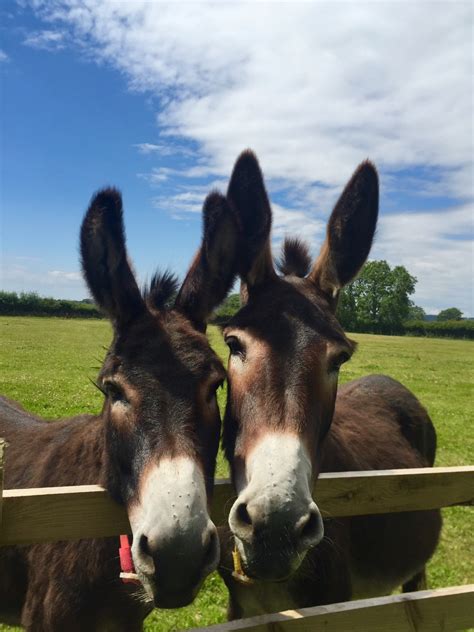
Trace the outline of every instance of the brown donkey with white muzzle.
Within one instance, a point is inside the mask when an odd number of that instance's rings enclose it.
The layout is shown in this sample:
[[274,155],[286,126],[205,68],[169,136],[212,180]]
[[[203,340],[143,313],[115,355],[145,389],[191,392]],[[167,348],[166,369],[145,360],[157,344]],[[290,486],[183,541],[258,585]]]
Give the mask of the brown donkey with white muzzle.
[[228,369],[229,392],[224,427],[224,446],[238,497],[230,511],[229,524],[242,572],[233,573],[228,540],[224,535],[221,571],[231,595],[230,616],[237,617],[346,600],[355,596],[383,594],[406,582],[405,590],[421,582],[424,567],[437,546],[441,523],[439,510],[323,521],[312,492],[319,472],[433,466],[437,436],[425,409],[407,389],[387,376],[370,376],[347,384],[338,390],[338,368],[352,356],[356,345],[346,337],[335,316],[339,290],[357,274],[370,252],[378,215],[378,175],[370,161],[360,165],[345,188],[329,219],[326,240],[313,266],[306,247],[298,240],[286,240],[278,274],[274,267],[270,247],[271,209],[258,163],[252,152],[244,152],[236,163],[226,196],[240,228],[239,253],[244,305],[223,330],[230,353]]
[[127,259],[120,194],[112,188],[95,195],[84,219],[81,232],[81,252],[84,276],[96,301],[112,322],[114,336],[96,383],[105,396],[102,412],[99,416],[87,415],[48,423],[28,413],[14,402],[0,398],[0,435],[8,441],[4,486],[10,488],[100,484],[127,509],[133,533],[132,559],[143,589],[119,580],[118,538],[0,548],[0,619],[38,632],[100,630],[141,631],[144,618],[154,606],[169,608],[190,604],[205,577],[216,568],[220,554],[216,529],[208,514],[220,433],[220,418],[215,394],[225,377],[224,368],[205,337],[206,320],[216,305],[224,298],[234,279],[235,235],[234,220],[225,198],[215,192],[206,199],[203,212],[204,224],[202,245],[176,297],[177,286],[171,274],[157,275],[142,295]]

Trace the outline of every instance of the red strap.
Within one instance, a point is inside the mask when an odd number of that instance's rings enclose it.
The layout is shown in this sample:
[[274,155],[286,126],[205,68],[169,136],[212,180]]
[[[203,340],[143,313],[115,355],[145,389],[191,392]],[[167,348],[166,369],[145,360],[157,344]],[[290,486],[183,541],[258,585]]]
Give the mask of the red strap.
[[[120,535],[120,546],[119,551],[121,573],[135,573],[135,572],[128,535]],[[131,578],[122,578],[123,583],[137,583],[138,581]]]

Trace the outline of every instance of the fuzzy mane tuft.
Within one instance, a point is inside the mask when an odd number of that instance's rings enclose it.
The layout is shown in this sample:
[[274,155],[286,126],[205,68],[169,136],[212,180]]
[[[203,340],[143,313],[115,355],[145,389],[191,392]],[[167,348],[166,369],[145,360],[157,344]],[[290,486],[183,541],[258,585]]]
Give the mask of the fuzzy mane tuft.
[[309,273],[312,261],[309,252],[309,248],[306,243],[297,238],[285,238],[282,251],[281,257],[276,263],[278,269],[282,275],[287,276],[291,275],[303,278]]
[[174,299],[178,289],[179,283],[176,275],[168,270],[162,273],[158,271],[153,275],[148,287],[145,287],[143,292],[144,298],[148,306],[153,309],[163,309],[169,307]]

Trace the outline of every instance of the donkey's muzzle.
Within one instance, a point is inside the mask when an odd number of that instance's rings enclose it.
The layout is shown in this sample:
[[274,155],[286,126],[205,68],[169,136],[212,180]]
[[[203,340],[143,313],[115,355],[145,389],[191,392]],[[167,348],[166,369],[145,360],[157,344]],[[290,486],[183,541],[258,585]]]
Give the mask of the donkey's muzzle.
[[267,503],[255,501],[247,503],[237,500],[229,515],[229,524],[236,540],[245,571],[250,577],[270,581],[284,580],[297,569],[309,549],[317,545],[323,537],[323,522],[316,504],[312,501],[300,507],[296,510],[295,506],[282,507],[280,511],[270,511]]
[[195,534],[194,538],[186,537],[190,534],[178,534],[174,537],[163,537],[158,533],[146,535],[137,535],[138,545],[135,549],[135,561],[138,573],[146,590],[152,594],[156,607],[165,608],[175,608],[185,606],[192,602],[205,578],[217,568],[220,553],[217,530],[210,520],[201,535]]

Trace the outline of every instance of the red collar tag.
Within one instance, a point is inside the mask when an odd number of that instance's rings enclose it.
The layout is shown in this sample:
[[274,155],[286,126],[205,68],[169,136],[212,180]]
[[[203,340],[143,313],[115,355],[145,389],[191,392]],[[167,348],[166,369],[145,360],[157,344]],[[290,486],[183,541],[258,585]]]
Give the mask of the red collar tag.
[[120,535],[120,546],[119,550],[120,566],[121,570],[120,575],[122,582],[127,583],[140,583],[140,582],[136,574],[131,553],[131,547],[130,547],[128,535]]

